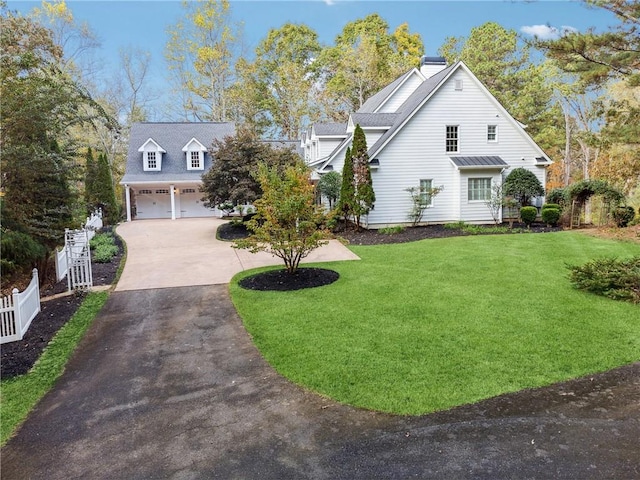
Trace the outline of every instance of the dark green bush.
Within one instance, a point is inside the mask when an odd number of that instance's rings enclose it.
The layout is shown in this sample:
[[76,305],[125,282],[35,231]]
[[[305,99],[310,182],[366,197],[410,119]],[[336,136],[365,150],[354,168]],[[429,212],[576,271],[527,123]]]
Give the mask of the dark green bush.
[[548,225],[555,226],[557,225],[561,215],[561,211],[556,208],[543,208],[541,212],[541,217],[543,221]]
[[630,206],[623,206],[615,208],[612,212],[612,217],[618,227],[626,227],[629,223],[633,221],[635,214],[634,208]]
[[611,258],[598,259],[579,266],[570,267],[570,280],[575,288],[601,295],[614,299],[640,303],[640,255],[627,260],[619,260]]
[[2,272],[7,274],[33,267],[38,260],[42,259],[45,254],[45,248],[28,234],[7,229],[3,229],[1,233],[0,246],[0,257],[2,260]]
[[520,217],[523,222],[529,227],[535,220],[537,216],[537,211],[536,207],[530,206],[525,206],[520,209]]
[[548,192],[546,196],[546,200],[551,204],[556,204],[562,207],[567,204],[567,192],[565,188],[555,188]]
[[405,228],[403,226],[397,225],[399,226],[388,227],[384,227],[379,229],[378,232],[383,234],[390,235],[397,234],[403,232]]
[[543,211],[546,209],[556,209],[561,211],[562,209],[561,205],[560,205],[556,203],[547,203],[543,205],[541,209]]

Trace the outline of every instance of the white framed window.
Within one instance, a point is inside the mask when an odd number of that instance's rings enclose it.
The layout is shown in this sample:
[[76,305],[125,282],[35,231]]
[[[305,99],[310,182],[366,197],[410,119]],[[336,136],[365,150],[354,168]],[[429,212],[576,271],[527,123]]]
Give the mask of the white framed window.
[[433,198],[431,194],[432,186],[433,182],[432,179],[420,179],[420,200],[421,206],[432,206]]
[[145,152],[145,162],[146,170],[158,170],[159,168],[158,169],[157,153],[154,151],[147,151],[149,152]]
[[199,170],[203,169],[201,152],[192,150],[188,152],[188,170]]
[[169,194],[169,190],[167,189],[158,189],[154,191],[156,192],[154,193],[159,194]]
[[182,193],[187,194],[191,194],[196,193],[196,190],[192,188],[184,188],[186,189],[182,189]]
[[448,153],[457,153],[459,149],[459,125],[446,125],[446,134],[445,141],[446,147],[445,151]]
[[145,195],[145,194],[148,195],[152,194],[154,192],[151,190],[146,189],[142,189],[138,191],[138,194]]
[[497,142],[498,140],[498,129],[497,125],[487,125],[487,141],[490,142]]
[[463,89],[463,80],[461,79],[456,79],[454,83],[455,87],[454,87],[456,91],[462,91]]
[[468,201],[472,202],[477,201],[486,201],[490,199],[492,194],[491,189],[491,184],[492,180],[491,177],[484,177],[480,178],[468,178]]

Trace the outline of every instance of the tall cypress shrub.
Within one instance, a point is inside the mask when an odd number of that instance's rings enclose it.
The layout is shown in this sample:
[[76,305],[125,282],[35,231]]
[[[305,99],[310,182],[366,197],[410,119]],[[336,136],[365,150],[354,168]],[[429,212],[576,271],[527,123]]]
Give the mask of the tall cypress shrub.
[[351,153],[353,165],[354,185],[355,189],[353,210],[356,221],[356,226],[360,228],[360,219],[362,215],[367,215],[374,206],[375,200],[375,193],[373,189],[366,138],[363,130],[358,123],[354,131],[353,148]]
[[340,191],[340,198],[338,206],[338,210],[343,214],[345,220],[345,224],[353,213],[354,209],[355,195],[354,176],[352,159],[351,148],[347,147],[342,174],[342,183]]

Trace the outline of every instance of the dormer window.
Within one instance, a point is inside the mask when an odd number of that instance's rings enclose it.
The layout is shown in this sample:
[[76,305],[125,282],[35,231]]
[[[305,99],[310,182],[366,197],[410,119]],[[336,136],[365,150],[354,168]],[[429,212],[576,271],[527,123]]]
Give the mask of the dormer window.
[[197,139],[193,138],[181,149],[185,154],[186,164],[187,170],[204,170],[204,157],[206,149]]
[[159,144],[150,138],[137,150],[142,153],[143,161],[143,171],[160,171],[162,166],[162,154],[166,152]]

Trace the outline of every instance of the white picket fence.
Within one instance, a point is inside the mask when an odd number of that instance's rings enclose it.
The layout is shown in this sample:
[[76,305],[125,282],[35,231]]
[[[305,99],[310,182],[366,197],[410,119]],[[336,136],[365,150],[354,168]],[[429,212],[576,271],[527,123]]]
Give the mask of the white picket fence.
[[38,275],[37,268],[32,271],[32,278],[30,284],[23,292],[19,292],[18,289],[13,289],[12,295],[0,298],[0,344],[21,340],[28,329],[32,321],[41,309]]
[[96,231],[103,227],[102,214],[102,210],[96,210],[87,220],[81,229],[77,230],[65,229],[65,245],[62,250],[56,251],[55,260],[57,282],[67,277],[68,281],[68,290],[91,288],[93,286],[89,242],[95,235]]

